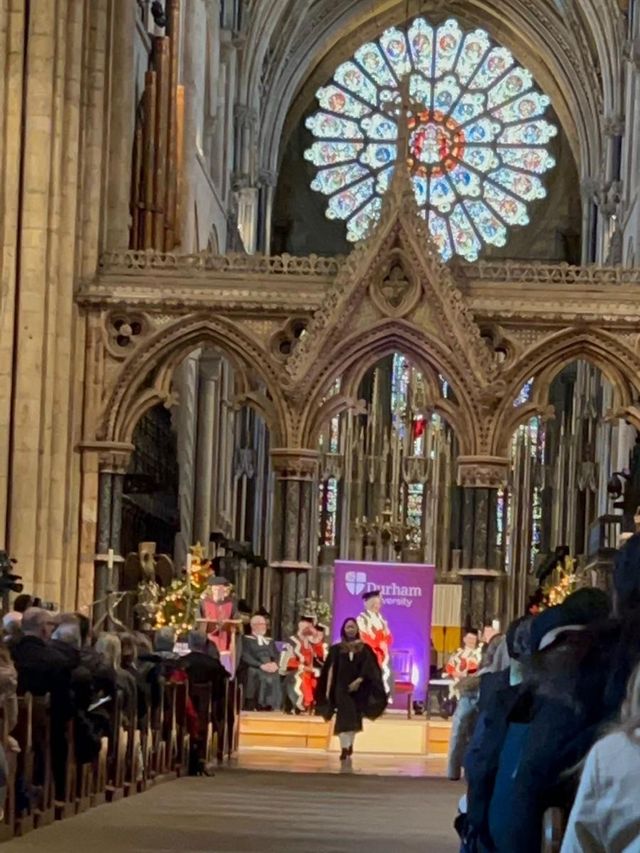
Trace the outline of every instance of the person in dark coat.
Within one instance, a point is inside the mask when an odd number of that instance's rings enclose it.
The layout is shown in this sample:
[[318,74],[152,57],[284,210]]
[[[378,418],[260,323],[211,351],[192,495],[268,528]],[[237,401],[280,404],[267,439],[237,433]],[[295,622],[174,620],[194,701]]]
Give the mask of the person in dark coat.
[[74,713],[71,685],[72,669],[65,654],[51,646],[50,639],[56,624],[51,613],[43,609],[33,607],[26,610],[22,622],[23,637],[10,649],[18,676],[17,695],[28,693],[40,697],[49,694],[51,711],[51,756],[57,797],[62,796],[64,789],[64,778],[67,750],[66,725]]
[[[531,629],[532,652],[526,677],[516,694],[503,697],[502,712],[495,711],[493,736],[485,743],[487,753],[480,761],[485,770],[483,801],[485,808],[481,821],[482,839],[475,849],[509,853],[513,848],[513,839],[517,837],[519,853],[538,853],[541,845],[542,816],[550,806],[570,806],[576,782],[565,774],[580,762],[597,736],[604,712],[602,700],[607,669],[606,660],[597,658],[598,652],[593,625],[606,616],[609,606],[608,597],[597,589],[582,589],[567,598],[561,605],[547,609],[533,621]],[[470,772],[469,783],[477,797],[479,779]],[[473,823],[478,820],[474,804],[470,802],[468,816]]]
[[372,649],[361,640],[357,620],[348,617],[341,629],[341,641],[331,647],[316,688],[316,701],[318,709],[327,721],[336,714],[334,733],[339,737],[341,748],[340,760],[345,761],[351,758],[356,734],[361,731],[363,718],[375,719],[383,713],[387,704],[387,698],[378,661]]
[[274,639],[266,636],[267,622],[263,616],[256,614],[251,619],[251,634],[243,637],[240,661],[239,675],[244,685],[245,710],[280,710],[283,701],[281,679],[279,671],[279,655]]
[[229,673],[221,662],[216,648],[212,655],[211,645],[205,634],[194,630],[189,633],[188,640],[190,652],[180,660],[180,668],[186,672],[190,684],[211,684],[212,690],[212,701],[221,702],[225,695],[226,683],[229,677]]

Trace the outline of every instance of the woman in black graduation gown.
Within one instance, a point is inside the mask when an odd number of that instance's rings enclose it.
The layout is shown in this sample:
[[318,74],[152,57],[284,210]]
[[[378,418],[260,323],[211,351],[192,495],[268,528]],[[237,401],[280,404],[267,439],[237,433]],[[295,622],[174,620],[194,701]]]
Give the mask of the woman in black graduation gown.
[[382,715],[387,703],[381,672],[375,655],[368,645],[362,642],[356,620],[351,617],[344,622],[341,631],[341,641],[331,647],[316,689],[316,703],[319,712],[329,721],[336,712],[335,734],[339,736],[341,748],[340,760],[345,761],[352,755],[355,736],[362,728],[363,717],[374,719]]

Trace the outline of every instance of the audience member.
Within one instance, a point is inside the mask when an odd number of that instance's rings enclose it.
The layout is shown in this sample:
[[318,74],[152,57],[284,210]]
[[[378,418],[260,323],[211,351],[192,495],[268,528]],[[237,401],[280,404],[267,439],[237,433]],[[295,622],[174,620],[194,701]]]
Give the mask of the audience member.
[[640,832],[640,810],[638,806],[638,782],[640,778],[640,665],[630,677],[627,696],[622,708],[621,725],[597,742],[587,757],[562,847],[562,853],[628,853],[639,848]]
[[135,678],[122,667],[122,648],[119,634],[105,632],[100,635],[96,642],[96,651],[101,654],[108,665],[115,673],[118,690],[122,697],[123,703],[122,707],[125,727],[129,727],[136,718],[137,712],[137,690]]
[[482,675],[502,670],[508,667],[509,661],[505,638],[500,634],[494,632],[488,644],[483,647],[479,670],[476,674],[472,674],[460,678],[458,682],[459,699],[453,717],[449,748],[447,774],[449,779],[454,780],[460,779],[463,758],[472,735],[477,717]]
[[211,684],[213,701],[219,702],[223,700],[226,692],[226,683],[230,675],[220,661],[219,654],[212,653],[212,646],[206,635],[196,630],[189,632],[188,639],[189,653],[180,660],[180,667],[187,673],[189,684]]
[[35,607],[35,600],[31,595],[24,593],[17,595],[13,605],[13,610],[23,614],[30,608]]
[[21,633],[21,627],[23,615],[21,612],[13,610],[5,614],[2,619],[3,635],[3,642],[10,646],[19,640]]
[[281,677],[279,671],[279,653],[273,639],[266,636],[267,628],[267,620],[261,615],[257,614],[252,617],[250,624],[251,633],[243,638],[240,662],[240,676],[244,685],[245,709],[250,710],[279,710],[282,705],[282,696]]

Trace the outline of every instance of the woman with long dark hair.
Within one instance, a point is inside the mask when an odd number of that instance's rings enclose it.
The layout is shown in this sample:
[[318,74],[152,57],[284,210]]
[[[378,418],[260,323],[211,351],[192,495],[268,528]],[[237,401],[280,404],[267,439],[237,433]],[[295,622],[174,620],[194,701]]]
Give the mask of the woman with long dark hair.
[[384,712],[387,703],[381,672],[374,652],[361,640],[357,622],[354,618],[347,618],[341,629],[341,641],[331,647],[316,688],[316,701],[318,709],[328,721],[336,714],[334,733],[340,738],[341,753],[340,760],[345,761],[352,757],[355,735],[362,730],[362,718],[376,719]]

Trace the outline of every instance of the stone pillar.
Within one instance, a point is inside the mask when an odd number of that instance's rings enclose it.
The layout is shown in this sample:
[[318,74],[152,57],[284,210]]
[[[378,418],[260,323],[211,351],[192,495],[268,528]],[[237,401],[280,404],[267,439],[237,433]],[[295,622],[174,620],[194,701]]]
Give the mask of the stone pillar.
[[454,544],[460,552],[460,563],[456,573],[463,583],[461,624],[480,628],[483,622],[498,618],[504,619],[505,613],[504,588],[506,577],[502,568],[497,543],[497,492],[506,481],[509,467],[509,459],[500,457],[459,457],[458,464],[459,510],[457,530],[453,530]]
[[200,359],[198,398],[198,431],[196,461],[195,498],[195,512],[194,535],[197,540],[206,545],[215,521],[211,516],[212,496],[215,487],[214,470],[218,466],[215,452],[219,413],[219,389],[221,366],[221,357],[207,354]]
[[[99,456],[99,475],[98,516],[94,563],[95,567],[93,600],[95,604],[93,610],[94,622],[106,613],[108,596],[120,586],[120,568],[124,561],[121,538],[122,516],[122,504],[124,477],[128,468],[133,448],[112,445],[109,449],[103,448]],[[113,551],[113,568],[109,569],[108,560],[109,549]]]
[[189,355],[177,370],[174,376],[174,386],[178,395],[178,405],[174,413],[174,421],[177,433],[177,450],[179,470],[179,508],[180,528],[175,545],[175,560],[178,567],[184,566],[189,547],[193,544],[194,494],[196,475],[197,394],[198,380],[198,353]]
[[317,560],[310,538],[312,527],[312,514],[316,505],[313,499],[313,484],[319,457],[318,451],[294,448],[290,449],[271,449],[271,457],[275,480],[274,491],[274,507],[272,523],[271,567],[281,575],[281,592],[278,613],[274,614],[275,627],[283,637],[292,632],[298,615],[298,601],[307,595],[309,572]]
[[77,604],[79,543],[76,524],[80,514],[80,454],[75,451],[84,429],[93,434],[83,421],[82,404],[86,317],[81,318],[73,300],[77,279],[90,280],[96,273],[98,252],[106,130],[111,116],[105,106],[106,66],[111,61],[107,22],[108,0],[60,0],[56,2],[15,0],[0,10],[0,52],[5,70],[0,86],[5,107],[0,122],[0,154],[4,167],[0,182],[3,215],[0,225],[0,257],[2,305],[0,320],[0,543],[18,559],[26,590],[70,608]]

